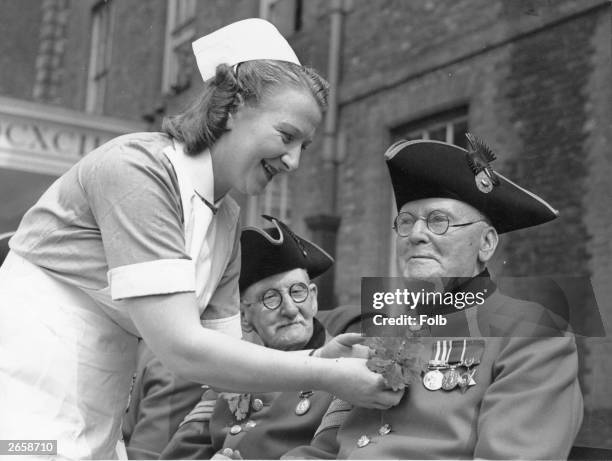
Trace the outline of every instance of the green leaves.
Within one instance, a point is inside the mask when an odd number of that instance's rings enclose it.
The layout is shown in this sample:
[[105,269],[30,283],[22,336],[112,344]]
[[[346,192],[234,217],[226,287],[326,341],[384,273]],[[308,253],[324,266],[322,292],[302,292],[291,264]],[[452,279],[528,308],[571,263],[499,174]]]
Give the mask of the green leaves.
[[398,337],[376,337],[372,338],[368,338],[364,344],[370,348],[371,354],[370,358],[366,364],[371,371],[381,374],[386,385],[394,390],[400,390],[411,383],[418,378],[421,370],[421,362],[419,355],[423,346],[419,341],[413,338],[409,339]]

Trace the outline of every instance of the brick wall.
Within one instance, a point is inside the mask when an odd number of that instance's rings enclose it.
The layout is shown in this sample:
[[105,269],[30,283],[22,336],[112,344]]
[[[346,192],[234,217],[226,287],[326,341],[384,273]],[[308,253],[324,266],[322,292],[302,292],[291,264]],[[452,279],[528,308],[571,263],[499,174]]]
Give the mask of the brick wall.
[[59,90],[62,86],[64,74],[64,60],[66,37],[70,11],[69,0],[43,0],[40,5],[43,15],[39,33],[38,52],[36,58],[36,77],[32,93],[35,100],[42,103],[55,104],[60,102]]
[[585,148],[588,178],[585,182],[585,193],[582,198],[584,211],[583,220],[589,238],[586,245],[589,255],[588,268],[608,335],[607,339],[588,339],[583,341],[584,349],[589,351],[586,361],[587,374],[584,379],[585,385],[590,391],[585,398],[585,404],[591,411],[586,416],[580,436],[585,442],[601,443],[604,439],[608,446],[612,446],[612,416],[611,412],[612,402],[609,392],[612,387],[612,341],[612,288],[610,281],[612,270],[612,241],[609,237],[612,220],[612,180],[612,162],[610,152],[612,141],[612,66],[612,43],[610,39],[611,23],[612,17],[608,14],[598,14],[590,39],[593,52],[590,56],[590,64],[593,70],[589,76],[585,88],[586,99],[584,109],[586,119],[583,129],[587,134]]
[[63,79],[58,91],[60,96],[60,105],[75,110],[84,110],[85,106],[86,89],[90,54],[92,25],[91,10],[94,2],[90,0],[71,2],[66,33],[65,50],[63,58]]
[[129,119],[140,120],[143,115],[151,112],[162,103],[161,93],[161,82],[166,21],[166,2],[162,0],[149,0],[147,1],[127,2],[119,1],[114,3],[115,26],[112,47],[111,71],[105,104],[105,114]]
[[32,91],[36,75],[36,59],[38,48],[40,26],[42,19],[41,1],[37,0],[0,0],[0,30],[3,38],[0,42],[0,94],[7,96],[29,100],[32,100]]
[[591,35],[598,16],[590,13],[513,42],[510,46],[510,70],[505,86],[505,95],[511,105],[511,118],[515,135],[520,141],[521,153],[505,167],[509,178],[520,178],[523,186],[543,196],[561,212],[560,217],[554,222],[508,235],[506,249],[509,256],[507,270],[509,274],[525,275],[554,273],[569,274],[587,273],[590,255],[587,246],[590,236],[583,221],[585,206],[583,199],[588,181],[588,165],[585,142],[588,134],[584,129],[587,117],[585,112],[586,88],[589,76],[593,71],[591,56],[594,52],[591,42]]

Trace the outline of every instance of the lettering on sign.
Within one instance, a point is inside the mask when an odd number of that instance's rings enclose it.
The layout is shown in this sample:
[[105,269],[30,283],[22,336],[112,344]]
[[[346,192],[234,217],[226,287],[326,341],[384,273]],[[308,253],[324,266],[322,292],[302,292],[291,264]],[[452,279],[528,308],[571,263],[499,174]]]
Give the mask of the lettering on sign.
[[16,117],[9,117],[0,114],[0,149],[6,150],[26,152],[43,156],[71,158],[77,160],[103,143],[115,136],[115,134],[110,134],[84,129],[80,127],[70,127],[43,121],[23,119]]

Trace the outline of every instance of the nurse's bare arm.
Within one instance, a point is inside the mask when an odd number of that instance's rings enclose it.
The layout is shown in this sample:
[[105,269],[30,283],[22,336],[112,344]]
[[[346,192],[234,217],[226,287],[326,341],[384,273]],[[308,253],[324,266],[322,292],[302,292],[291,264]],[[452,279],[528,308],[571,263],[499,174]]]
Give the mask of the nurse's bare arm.
[[124,300],[132,319],[145,341],[166,367],[183,378],[230,390],[255,392],[262,391],[289,391],[305,389],[319,389],[324,390],[356,405],[371,408],[383,409],[397,404],[403,393],[385,389],[381,376],[367,370],[364,359],[350,358],[325,359],[310,357],[298,352],[283,352],[259,346],[201,327],[194,292],[138,297]]

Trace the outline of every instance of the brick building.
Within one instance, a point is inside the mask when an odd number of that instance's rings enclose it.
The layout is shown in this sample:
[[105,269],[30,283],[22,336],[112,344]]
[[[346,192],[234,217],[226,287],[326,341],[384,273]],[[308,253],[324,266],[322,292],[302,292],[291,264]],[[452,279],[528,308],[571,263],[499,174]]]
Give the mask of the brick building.
[[[99,142],[114,133],[138,129],[157,129],[164,114],[175,113],[198,92],[201,84],[190,51],[190,41],[230,22],[257,15],[271,19],[290,40],[302,62],[316,68],[334,84],[331,106],[318,139],[303,156],[301,169],[290,178],[277,181],[259,198],[240,197],[246,224],[256,224],[261,211],[285,218],[300,233],[312,237],[337,256],[336,272],[321,281],[324,306],[359,303],[360,277],[393,275],[393,198],[382,153],[393,140],[401,137],[441,139],[461,144],[467,129],[486,139],[498,154],[497,169],[543,196],[562,212],[555,222],[506,236],[491,271],[498,275],[586,275],[591,278],[605,325],[612,331],[612,246],[608,231],[612,226],[612,162],[608,146],[612,140],[611,11],[607,0],[199,0],[72,0],[0,0],[0,130],[0,169],[0,190],[10,203],[0,207],[0,234],[15,226],[19,216],[63,167],[84,153],[82,149],[53,167],[32,167],[19,161],[20,149],[11,149],[6,126],[20,116],[8,107],[17,103],[30,117],[38,110],[50,114],[46,123],[74,123],[85,142]],[[581,340],[582,374],[587,412],[579,441],[585,445],[612,448],[612,344],[609,339]]]

